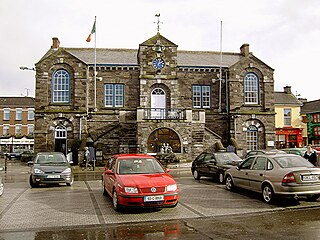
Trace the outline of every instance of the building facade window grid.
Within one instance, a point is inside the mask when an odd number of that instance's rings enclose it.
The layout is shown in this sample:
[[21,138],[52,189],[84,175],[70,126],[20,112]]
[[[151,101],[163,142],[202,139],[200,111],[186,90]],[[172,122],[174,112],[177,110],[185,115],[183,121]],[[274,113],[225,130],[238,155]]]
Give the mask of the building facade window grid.
[[55,103],[69,103],[70,99],[70,77],[68,72],[64,70],[58,70],[53,74],[53,78],[52,89],[53,87],[52,94],[52,101]]
[[259,80],[257,76],[253,73],[247,73],[244,79],[244,100],[246,104],[258,104],[259,102]]
[[284,126],[291,126],[291,109],[284,109]]
[[318,126],[314,128],[314,135],[316,136],[320,136],[320,126],[319,128]]
[[3,111],[4,111],[3,120],[7,121],[10,120],[10,108],[4,108]]
[[124,105],[124,89],[123,84],[105,84],[105,107],[123,107]]
[[28,111],[28,120],[30,121],[34,120],[34,108],[29,108]]
[[207,85],[193,85],[192,88],[192,94],[193,104],[193,108],[210,108],[211,104],[211,87]]

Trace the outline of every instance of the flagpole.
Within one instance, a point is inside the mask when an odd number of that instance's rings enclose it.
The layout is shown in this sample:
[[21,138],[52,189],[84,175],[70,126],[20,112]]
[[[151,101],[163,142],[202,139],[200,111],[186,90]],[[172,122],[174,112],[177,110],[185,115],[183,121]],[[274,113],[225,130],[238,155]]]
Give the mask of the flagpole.
[[96,104],[96,96],[97,98],[96,89],[96,74],[97,76],[96,69],[96,33],[97,35],[96,31],[97,27],[96,29],[96,15],[95,17],[95,36],[94,51],[94,111],[97,111]]

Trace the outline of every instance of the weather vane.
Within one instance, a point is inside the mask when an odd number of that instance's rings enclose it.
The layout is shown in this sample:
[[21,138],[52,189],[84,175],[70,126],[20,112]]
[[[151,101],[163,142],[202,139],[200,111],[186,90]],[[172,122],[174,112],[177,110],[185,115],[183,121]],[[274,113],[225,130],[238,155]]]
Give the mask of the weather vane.
[[157,31],[159,34],[160,27],[160,23],[163,24],[163,22],[160,22],[160,13],[156,14],[155,17],[157,17],[157,22],[153,22],[157,24]]

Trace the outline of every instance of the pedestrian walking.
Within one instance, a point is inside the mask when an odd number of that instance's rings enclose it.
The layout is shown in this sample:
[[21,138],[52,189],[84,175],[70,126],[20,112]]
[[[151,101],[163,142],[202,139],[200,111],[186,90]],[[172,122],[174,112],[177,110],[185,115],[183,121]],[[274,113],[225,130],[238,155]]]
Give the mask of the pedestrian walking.
[[84,155],[84,159],[86,170],[88,167],[90,159],[90,155],[89,148],[87,147],[85,147]]
[[315,166],[317,165],[317,154],[315,150],[313,149],[312,145],[309,144],[307,147],[307,149],[304,155],[304,159],[305,158],[311,163]]

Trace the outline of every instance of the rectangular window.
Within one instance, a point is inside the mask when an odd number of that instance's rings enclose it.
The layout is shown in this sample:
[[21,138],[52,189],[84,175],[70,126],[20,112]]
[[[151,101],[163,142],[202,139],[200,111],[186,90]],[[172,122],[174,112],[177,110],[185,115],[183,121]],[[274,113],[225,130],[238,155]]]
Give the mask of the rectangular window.
[[3,127],[3,134],[4,136],[9,135],[10,131],[10,126],[8,124],[4,124]]
[[291,126],[291,109],[284,109],[284,126]]
[[4,108],[3,111],[4,111],[3,120],[9,121],[10,119],[10,108]]
[[34,133],[34,125],[32,124],[28,124],[28,133],[26,134],[31,135],[35,134]]
[[16,120],[20,121],[21,119],[22,121],[22,108],[16,108]]
[[22,125],[20,124],[16,124],[15,127],[15,135],[21,135],[22,131]]
[[312,115],[311,116],[313,124],[314,123],[319,123],[320,118],[320,114],[314,114]]
[[124,105],[124,85],[122,84],[105,84],[105,107],[123,107]]
[[257,131],[247,131],[246,134],[246,139],[247,145],[249,150],[254,150],[258,149],[257,143],[258,141]]
[[28,120],[34,120],[34,108],[29,108],[28,111]]
[[320,136],[320,127],[315,127],[314,130],[314,135],[316,136]]
[[192,87],[192,94],[193,104],[193,108],[210,108],[211,104],[211,87],[206,85],[200,86],[202,85],[195,85],[193,86]]

